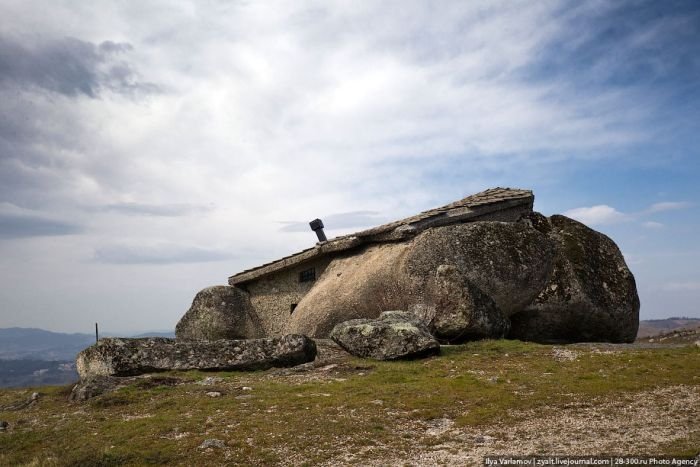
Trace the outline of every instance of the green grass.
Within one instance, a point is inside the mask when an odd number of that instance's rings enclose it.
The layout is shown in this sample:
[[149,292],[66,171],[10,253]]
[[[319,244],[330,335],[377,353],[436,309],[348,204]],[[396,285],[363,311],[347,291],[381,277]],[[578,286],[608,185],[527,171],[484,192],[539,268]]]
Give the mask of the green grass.
[[[607,354],[579,348],[577,361],[554,361],[551,347],[512,341],[484,341],[443,348],[441,356],[416,361],[382,362],[354,359],[347,366],[350,370],[316,381],[300,381],[294,377],[270,376],[270,372],[215,374],[225,379],[212,387],[194,384],[212,373],[195,372],[158,374],[158,379],[141,382],[80,404],[67,402],[68,387],[39,388],[42,395],[37,405],[23,410],[0,413],[0,418],[9,422],[12,430],[0,434],[0,465],[153,465],[229,463],[233,464],[266,465],[278,463],[297,453],[310,465],[333,459],[341,448],[360,459],[407,451],[414,443],[413,434],[402,428],[416,422],[449,417],[459,426],[485,426],[496,420],[505,424],[518,419],[514,411],[563,406],[582,400],[609,400],[660,387],[679,385],[700,386],[700,349],[693,347],[629,350]],[[658,455],[689,454],[700,441],[696,435],[663,446]],[[28,396],[32,390],[0,390],[0,407]],[[205,451],[198,449],[203,440],[211,438],[224,440],[228,449]],[[206,391],[222,391],[223,397],[206,397]],[[248,385],[253,391],[241,390]]]

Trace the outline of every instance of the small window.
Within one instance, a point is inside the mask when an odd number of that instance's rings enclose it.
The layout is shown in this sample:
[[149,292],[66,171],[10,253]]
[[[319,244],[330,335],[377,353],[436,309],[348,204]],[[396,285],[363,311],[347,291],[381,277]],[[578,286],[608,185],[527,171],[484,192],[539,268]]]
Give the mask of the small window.
[[311,282],[316,280],[315,268],[311,268],[300,272],[299,275],[299,282]]
[[290,305],[290,314],[292,314],[295,310],[297,306],[297,305],[298,304],[294,303]]

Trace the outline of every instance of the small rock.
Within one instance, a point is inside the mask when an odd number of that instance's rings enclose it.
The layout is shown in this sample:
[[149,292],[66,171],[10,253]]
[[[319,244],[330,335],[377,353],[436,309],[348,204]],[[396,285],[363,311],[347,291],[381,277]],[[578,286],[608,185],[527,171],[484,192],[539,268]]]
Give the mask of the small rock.
[[554,347],[552,350],[553,359],[560,362],[569,361],[573,361],[577,360],[578,354],[577,352],[572,350],[561,348]]
[[485,444],[493,440],[494,438],[490,436],[486,435],[479,435],[474,438],[475,445],[476,444]]
[[4,421],[0,421],[0,432],[6,431],[9,426],[8,422]]
[[700,347],[700,340],[696,340],[698,341],[694,341],[696,342],[694,343],[696,347]]
[[409,358],[418,358],[438,354],[440,350],[440,345],[421,324],[417,322],[417,318],[411,313],[396,311],[382,312],[378,319],[357,319],[338,324],[331,333],[331,338],[352,355],[364,358],[370,358],[378,360],[391,360]]
[[222,393],[217,391],[210,391],[212,392],[207,392],[206,395],[213,398],[220,397],[222,396]]
[[252,391],[252,387],[251,387],[243,386],[245,387],[240,388],[244,391]]
[[121,380],[114,377],[105,376],[101,377],[94,377],[81,380],[81,381],[74,386],[69,397],[69,400],[74,401],[84,401],[102,394],[111,392],[120,387]]
[[223,381],[223,378],[217,377],[208,376],[202,380],[197,383],[197,384],[202,385],[213,385],[219,383]]
[[218,448],[225,448],[226,446],[224,442],[224,441],[217,439],[206,439],[199,447],[199,449]]

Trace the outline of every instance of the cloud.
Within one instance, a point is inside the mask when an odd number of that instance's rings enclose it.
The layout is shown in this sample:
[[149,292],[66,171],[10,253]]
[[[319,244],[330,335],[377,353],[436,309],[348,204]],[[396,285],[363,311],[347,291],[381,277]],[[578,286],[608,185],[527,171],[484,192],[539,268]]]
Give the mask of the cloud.
[[581,222],[588,225],[598,225],[618,223],[629,219],[629,217],[616,209],[607,205],[595,205],[597,206],[575,208],[564,212],[564,215],[580,221]]
[[679,210],[687,208],[691,206],[691,204],[687,202],[658,202],[660,203],[655,203],[650,206],[647,210],[647,212],[652,213],[668,211],[675,210]]
[[200,213],[208,211],[211,207],[186,204],[157,204],[137,203],[134,202],[130,203],[117,203],[105,205],[97,209],[104,211],[112,212],[129,215],[161,216],[166,217],[176,217],[188,215],[194,213]]
[[95,261],[103,263],[116,264],[162,264],[185,263],[199,263],[225,260],[233,258],[231,253],[219,250],[203,248],[194,246],[171,244],[158,244],[154,245],[110,245],[95,249],[94,257]]
[[[595,225],[611,224],[638,219],[649,214],[673,210],[684,209],[692,205],[686,202],[661,202],[653,204],[643,211],[634,213],[623,213],[612,207],[607,205],[599,205],[588,207],[582,207],[571,209],[565,212],[564,215],[578,220],[586,224]],[[647,228],[652,229],[659,229],[664,227],[664,224],[654,221],[643,221],[642,225]]]
[[0,238],[7,239],[31,237],[54,236],[71,235],[83,232],[82,226],[65,221],[58,220],[47,217],[27,215],[20,215],[4,213],[0,213]]
[[22,208],[7,202],[0,202],[0,239],[14,239],[30,237],[42,237],[59,236],[76,234],[84,232],[84,228],[81,224],[63,219],[56,216],[37,211]]
[[[327,230],[367,227],[381,224],[386,222],[386,218],[374,211],[354,211],[350,212],[339,213],[327,215],[321,218],[324,223],[324,229]],[[310,232],[309,222],[294,222],[280,222],[286,225],[279,230],[286,232]]]
[[103,89],[124,93],[143,91],[152,92],[158,89],[151,83],[142,83],[138,80],[135,72],[128,62],[119,59],[120,55],[132,50],[131,44],[108,41],[96,44],[70,37],[35,41],[26,41],[0,36],[0,85],[21,88],[34,87],[69,96],[83,95],[95,99]]

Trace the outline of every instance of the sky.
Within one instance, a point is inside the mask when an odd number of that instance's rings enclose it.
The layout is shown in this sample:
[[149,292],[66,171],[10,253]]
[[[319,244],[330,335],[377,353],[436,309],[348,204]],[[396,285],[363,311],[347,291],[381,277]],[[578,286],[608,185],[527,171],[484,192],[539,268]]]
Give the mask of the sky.
[[172,329],[200,288],[225,282],[234,273],[314,245],[317,237],[304,226],[313,218],[323,218],[329,238],[393,220],[496,186],[533,189],[536,210],[548,215],[563,212],[614,238],[638,282],[642,319],[700,315],[700,2],[694,1],[383,1],[247,1],[179,0],[79,2],[75,1],[0,0],[0,327],[21,326],[68,332],[89,332],[97,321],[104,332],[119,333]]

